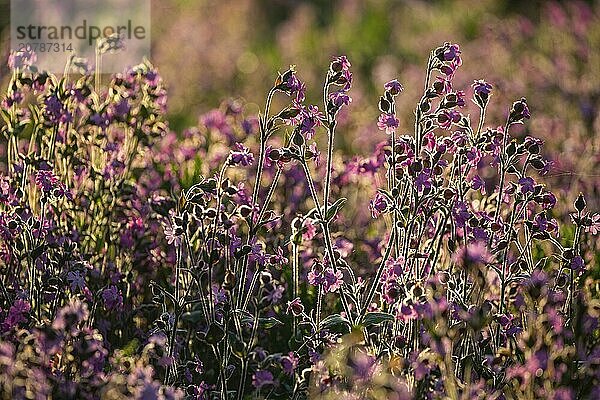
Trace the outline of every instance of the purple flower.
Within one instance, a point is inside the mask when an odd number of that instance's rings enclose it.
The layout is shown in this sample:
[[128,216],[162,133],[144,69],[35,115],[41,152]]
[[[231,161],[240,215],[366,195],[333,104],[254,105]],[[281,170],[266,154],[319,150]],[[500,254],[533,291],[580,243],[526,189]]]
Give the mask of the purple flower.
[[78,270],[74,270],[76,271],[70,271],[67,275],[67,279],[73,292],[79,289],[83,290],[86,286],[85,281],[85,274],[83,274]]
[[266,289],[266,293],[264,297],[264,300],[268,301],[269,304],[278,304],[282,298],[285,291],[285,289],[283,285],[273,285],[273,286],[272,290]]
[[303,306],[299,297],[297,297],[293,300],[287,302],[287,314],[291,313],[295,316],[301,316],[304,311],[304,306]]
[[334,272],[333,268],[329,267],[324,271],[323,289],[324,287],[325,292],[331,292],[331,293],[335,292],[342,286],[343,282],[343,275],[341,271]]
[[458,44],[452,44],[446,43],[443,49],[442,56],[442,61],[459,61],[460,63],[460,49]]
[[397,95],[403,91],[403,87],[396,78],[384,84],[384,89],[388,92],[393,96]]
[[255,388],[259,390],[265,386],[273,385],[275,382],[272,373],[268,371],[264,370],[258,370],[253,374],[252,379],[252,384]]
[[544,213],[540,213],[535,216],[533,225],[537,230],[542,231],[546,231],[548,228],[548,221]]
[[372,218],[377,218],[379,215],[387,210],[388,206],[387,198],[385,196],[378,192],[375,196],[370,202],[369,207],[371,211]]
[[433,85],[434,90],[436,94],[451,93],[452,91],[452,81],[451,76],[449,77],[444,77],[438,76],[435,81]]
[[52,94],[46,98],[44,102],[45,106],[44,115],[48,121],[55,124],[60,122],[65,123],[72,121],[72,116],[68,111],[65,106],[58,98],[57,94]]
[[36,173],[35,180],[37,186],[43,191],[44,195],[56,199],[65,198],[72,199],[72,194],[67,189],[63,183],[59,181],[55,174],[49,170],[41,170]]
[[95,113],[90,117],[90,121],[96,126],[102,127],[104,128],[108,127],[111,123],[111,119],[109,115],[106,113],[98,114],[100,113]]
[[6,331],[19,324],[27,321],[26,315],[31,309],[29,302],[18,298],[10,308],[6,317],[2,325],[3,330]]
[[414,304],[409,304],[405,299],[400,305],[398,309],[396,314],[396,318],[401,321],[405,322],[416,319],[418,316],[418,314],[415,309],[413,305]]
[[348,71],[350,70],[351,64],[347,57],[343,55],[342,56],[334,57],[334,58],[330,66],[330,67],[333,72]]
[[585,231],[592,234],[593,235],[597,235],[600,230],[600,214],[595,214],[590,217],[590,225],[585,227]]
[[467,150],[465,154],[467,158],[469,166],[476,167],[480,160],[481,160],[482,154],[480,150],[476,147],[473,147],[468,150]]
[[290,376],[293,376],[294,372],[298,366],[299,362],[299,358],[296,356],[294,352],[289,352],[287,356],[283,356],[281,360],[282,370],[283,368],[284,374],[285,373]]
[[283,249],[279,245],[276,251],[276,254],[270,256],[269,259],[269,263],[276,266],[280,267],[288,263],[290,261],[284,255]]
[[352,101],[352,97],[348,96],[347,91],[346,91],[342,89],[329,94],[329,98],[335,106],[336,108],[340,108],[344,105],[349,105]]
[[37,55],[33,50],[26,48],[16,51],[11,51],[8,60],[8,66],[10,70],[19,69],[25,69],[33,65],[37,60]]
[[114,105],[113,109],[114,115],[121,118],[125,116],[129,113],[131,107],[129,104],[127,99],[121,99],[119,102]]
[[455,205],[452,210],[452,215],[454,219],[456,224],[460,227],[462,227],[471,216],[471,215],[467,210],[467,204],[461,201],[457,201]]
[[573,270],[577,271],[581,271],[583,270],[585,266],[583,258],[580,256],[575,256],[571,261],[569,267]]
[[292,74],[286,83],[288,89],[291,96],[295,96],[295,100],[298,102],[303,102],[305,99],[305,95],[306,87],[304,83],[299,80],[295,74]]
[[251,242],[251,250],[248,259],[251,261],[257,262],[259,265],[264,266],[267,260],[267,256],[264,250],[264,244],[256,240],[254,237]]
[[122,309],[123,305],[123,298],[120,290],[114,285],[110,285],[109,287],[105,289],[102,293],[102,297],[104,302],[105,308],[108,310],[114,310],[118,311]]
[[426,172],[422,172],[416,177],[415,181],[415,185],[419,193],[422,193],[427,187],[427,189],[431,188],[432,185],[429,174],[425,173]]
[[200,117],[200,122],[209,130],[217,132],[226,137],[231,144],[234,140],[234,132],[232,128],[228,122],[225,114],[220,110],[216,109],[212,110]]
[[316,143],[311,143],[313,144],[310,144],[307,150],[307,157],[308,155],[310,159],[312,159],[315,164],[316,168],[320,166],[320,159],[321,153],[318,149]]
[[178,246],[180,244],[181,240],[181,235],[178,234],[178,231],[176,234],[176,230],[170,227],[166,226],[165,225],[163,231],[164,229],[165,238],[167,239],[167,243],[170,245]]
[[230,161],[230,165],[241,165],[245,167],[253,164],[254,160],[254,156],[247,147],[240,143],[235,144],[236,151],[230,150],[230,155],[229,157]]
[[553,208],[556,204],[557,200],[555,195],[551,192],[547,192],[542,196],[541,200],[541,204],[544,209],[549,209]]
[[315,259],[313,262],[313,265],[311,269],[308,273],[307,275],[307,279],[310,285],[317,286],[323,283],[323,267],[322,263]]
[[334,83],[341,85],[344,85],[344,89],[345,91],[349,90],[352,82],[352,74],[350,71],[351,64],[347,58],[348,57],[341,55],[343,56],[335,57],[330,65],[330,70],[333,74],[332,75],[335,79]]
[[301,111],[296,120],[299,120],[300,133],[304,136],[306,140],[311,140],[314,136],[316,131],[316,127],[321,126],[322,123],[321,120],[324,116],[315,105],[311,105],[307,107],[299,106]]
[[576,398],[572,389],[568,387],[560,387],[556,389],[555,390],[552,399],[553,400],[572,400]]
[[493,86],[489,83],[484,80],[474,80],[474,83],[471,85],[475,94],[475,95],[484,96],[487,98],[491,92]]
[[243,130],[246,135],[249,135],[253,133],[258,131],[259,126],[259,122],[258,118],[254,117],[249,117],[245,119],[244,119],[241,124]]
[[525,178],[520,178],[518,182],[520,186],[520,190],[522,194],[530,193],[534,193],[534,189],[535,181],[530,177],[523,177]]
[[459,266],[463,267],[467,267],[472,265],[489,263],[492,258],[492,256],[488,250],[486,244],[480,241],[476,241],[478,242],[470,243],[466,246],[461,246],[457,252],[452,256],[452,260]]
[[399,126],[399,121],[394,114],[388,113],[382,113],[379,117],[377,125],[380,130],[385,130],[386,134],[390,134],[394,133]]
[[315,236],[317,232],[317,228],[311,219],[306,219],[304,222],[303,226],[304,232],[302,235],[302,240],[304,241],[308,241],[312,240]]
[[474,102],[478,105],[483,108],[487,105],[493,86],[484,80],[475,80],[472,86],[474,94]]
[[472,179],[471,180],[471,188],[475,190],[480,190],[483,195],[485,195],[485,183],[483,179],[482,179],[480,175],[474,175]]
[[50,193],[59,183],[58,179],[55,174],[51,171],[47,170],[41,170],[36,173],[36,179],[35,177],[36,185],[45,193]]
[[456,97],[456,105],[462,108],[463,106],[464,108],[466,104],[465,97],[465,92],[463,91],[458,91],[455,93]]
[[437,119],[439,126],[443,129],[449,129],[453,123],[457,123],[461,120],[461,115],[459,112],[452,110],[444,110],[438,114]]
[[17,89],[9,92],[6,97],[2,102],[2,106],[6,108],[9,108],[16,104],[20,104],[23,99],[24,99],[24,95],[22,91],[21,91]]

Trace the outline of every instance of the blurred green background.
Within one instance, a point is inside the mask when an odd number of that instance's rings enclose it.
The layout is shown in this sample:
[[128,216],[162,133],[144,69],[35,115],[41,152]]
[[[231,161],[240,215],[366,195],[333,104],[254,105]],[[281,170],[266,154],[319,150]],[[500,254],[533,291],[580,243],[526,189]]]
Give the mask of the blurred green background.
[[[472,80],[484,78],[495,86],[488,119],[488,125],[501,125],[512,102],[523,96],[527,97],[533,117],[516,135],[528,133],[548,141],[547,155],[557,163],[547,181],[562,190],[558,195],[572,198],[579,189],[588,193],[590,207],[600,208],[599,135],[600,123],[600,6],[594,1],[567,1],[563,2],[492,0],[455,1],[379,0],[296,1],[288,0],[239,0],[231,1],[153,0],[152,5],[152,62],[158,66],[169,89],[169,118],[172,129],[178,131],[197,124],[198,116],[229,98],[243,98],[248,113],[256,113],[276,73],[294,63],[308,87],[307,101],[318,102],[323,74],[333,55],[346,54],[352,62],[355,80],[351,94],[354,100],[342,118],[338,147],[347,154],[368,155],[375,143],[385,138],[376,129],[378,95],[387,79],[398,78],[406,88],[399,100],[402,133],[411,130],[414,105],[422,90],[424,70],[429,51],[446,41],[460,43],[464,62],[456,78],[456,88],[468,91]],[[2,59],[6,59],[8,48],[8,1],[0,0],[0,22]],[[4,76],[7,71],[4,63],[0,71]],[[467,112],[477,113],[472,106]]]

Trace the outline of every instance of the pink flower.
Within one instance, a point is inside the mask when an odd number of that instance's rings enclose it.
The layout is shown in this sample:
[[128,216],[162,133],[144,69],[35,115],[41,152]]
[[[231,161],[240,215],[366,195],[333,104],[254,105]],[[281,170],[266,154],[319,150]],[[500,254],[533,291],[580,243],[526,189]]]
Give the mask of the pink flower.
[[375,196],[370,202],[369,207],[371,211],[372,217],[373,218],[377,218],[379,215],[387,210],[388,206],[387,198],[385,196],[378,192]]
[[341,271],[334,272],[333,268],[330,267],[325,270],[324,274],[323,287],[326,292],[331,292],[331,293],[335,292],[342,286],[343,282],[343,275]]
[[305,230],[302,236],[303,241],[309,241],[313,239],[316,234],[316,226],[314,225],[312,220],[308,219],[306,219],[303,226]]
[[318,149],[316,143],[311,143],[313,144],[310,144],[307,152],[310,156],[310,160],[311,158],[315,164],[316,167],[319,167],[321,162],[320,155],[321,157],[321,153]]
[[294,352],[289,352],[287,356],[283,356],[281,360],[281,364],[284,372],[285,373],[290,376],[293,376],[294,372],[298,366],[299,362],[299,358],[296,356]]
[[597,235],[600,230],[600,214],[594,214],[594,215],[590,217],[592,223],[588,226],[586,226],[585,231],[592,234],[593,235]]
[[379,117],[377,125],[380,130],[385,130],[386,134],[390,134],[394,133],[399,126],[399,121],[394,114],[388,113],[382,113]]
[[288,301],[287,306],[287,314],[291,313],[295,316],[301,316],[304,311],[304,307],[299,297],[296,297],[293,301]]

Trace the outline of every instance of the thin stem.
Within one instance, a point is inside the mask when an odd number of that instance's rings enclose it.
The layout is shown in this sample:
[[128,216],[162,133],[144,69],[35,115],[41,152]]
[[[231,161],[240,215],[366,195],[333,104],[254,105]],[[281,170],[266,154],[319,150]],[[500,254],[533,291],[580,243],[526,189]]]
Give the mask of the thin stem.
[[315,323],[319,330],[320,327],[321,319],[322,308],[323,296],[324,295],[322,285],[318,285],[317,290],[317,302],[315,312]]
[[[265,114],[260,121],[260,145],[259,156],[252,197],[252,202],[251,207],[254,207],[257,201],[260,190],[260,184],[263,171],[266,147],[266,143],[268,135],[267,121],[269,120],[269,114],[272,100],[275,92],[275,88],[271,88],[268,94],[265,107]],[[248,273],[248,255],[246,254],[242,259],[241,274],[237,292],[237,304],[238,308],[245,303],[242,293],[245,287]],[[249,230],[245,245],[249,245],[249,244],[254,233],[254,222],[252,218],[249,222]]]
[[[292,301],[298,297],[299,281],[299,252],[298,245],[292,242]],[[298,317],[294,315],[293,320],[293,337],[295,341],[298,331]]]
[[478,140],[483,126],[485,120],[486,106],[480,108],[480,116],[478,124],[478,126],[475,137],[475,140]]
[[177,247],[177,258],[175,272],[175,289],[173,305],[174,307],[174,320],[171,332],[169,339],[169,359],[172,360],[173,364],[167,371],[165,375],[165,384],[169,382],[169,379],[171,375],[171,370],[176,373],[175,363],[173,359],[175,343],[176,341],[177,327],[179,320],[179,316],[180,312],[179,307],[179,273],[181,265],[182,256],[181,243]]
[[325,183],[324,190],[324,212],[327,216],[331,180],[333,149],[336,122],[336,121],[334,120],[330,122],[328,130],[328,147],[327,166]]
[[358,318],[358,322],[360,323],[366,314],[368,308],[374,297],[382,275],[385,268],[385,265],[391,253],[392,245],[394,238],[395,233],[392,231],[388,240],[386,247],[386,251],[381,261],[374,279],[369,290],[369,292],[364,302]]
[[[503,198],[504,183],[507,166],[508,161],[506,151],[506,141],[509,134],[509,129],[510,125],[508,119],[505,128],[503,141],[502,152],[500,155],[500,163],[501,173],[499,185],[499,189],[497,201],[497,207],[495,211],[493,221],[497,221],[501,209]],[[493,234],[490,239],[490,245],[493,238]]]
[[[416,139],[415,148],[415,156],[418,157],[420,152],[422,135],[421,126],[422,110],[421,112],[420,104],[417,104],[415,115],[415,141]],[[429,87],[430,83],[432,67],[433,67],[434,53],[431,51],[428,61],[427,67],[427,71],[424,86],[424,94]]]
[[[335,273],[338,271],[337,262],[331,241],[328,222],[324,219],[325,217],[322,213],[316,191],[314,187],[314,182],[307,164],[305,160],[300,160],[305,173],[310,192],[314,202],[323,232],[323,234],[326,246],[326,250],[329,257],[329,260]],[[344,311],[349,319],[352,318],[343,286],[340,289],[340,297]]]

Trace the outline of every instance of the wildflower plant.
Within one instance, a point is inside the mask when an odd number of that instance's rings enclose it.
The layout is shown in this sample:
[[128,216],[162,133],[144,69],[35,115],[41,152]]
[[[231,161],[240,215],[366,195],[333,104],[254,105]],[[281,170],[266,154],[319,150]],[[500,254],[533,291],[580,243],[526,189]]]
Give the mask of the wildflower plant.
[[[72,59],[61,78],[34,69],[35,55],[13,53],[13,73],[2,107],[6,170],[0,177],[1,325],[0,389],[5,396],[25,399],[25,393],[62,398],[149,398],[243,399],[250,398],[541,398],[586,398],[598,396],[598,275],[590,266],[600,217],[588,209],[583,193],[573,202],[572,228],[559,227],[554,207],[560,199],[538,180],[552,165],[541,156],[543,141],[532,137],[512,138],[511,128],[532,118],[525,98],[513,102],[501,127],[488,127],[485,116],[493,101],[493,85],[477,79],[470,88],[455,88],[454,78],[462,64],[460,46],[446,43],[430,53],[422,96],[416,104],[413,132],[403,133],[396,106],[404,88],[395,78],[384,85],[376,125],[383,140],[370,158],[341,160],[334,150],[340,110],[352,105],[352,65],[345,56],[334,57],[324,74],[321,105],[306,103],[306,88],[294,66],[277,75],[259,117],[245,116],[242,104],[233,100],[201,117],[198,126],[176,136],[164,121],[166,94],[156,68],[147,61],[113,77],[104,88],[99,75],[73,72],[77,60]],[[358,186],[373,194],[368,206],[355,201]],[[360,216],[365,208],[374,221],[368,235]],[[478,110],[475,125],[466,111],[471,101]],[[281,109],[274,109],[274,96],[288,100]]]

